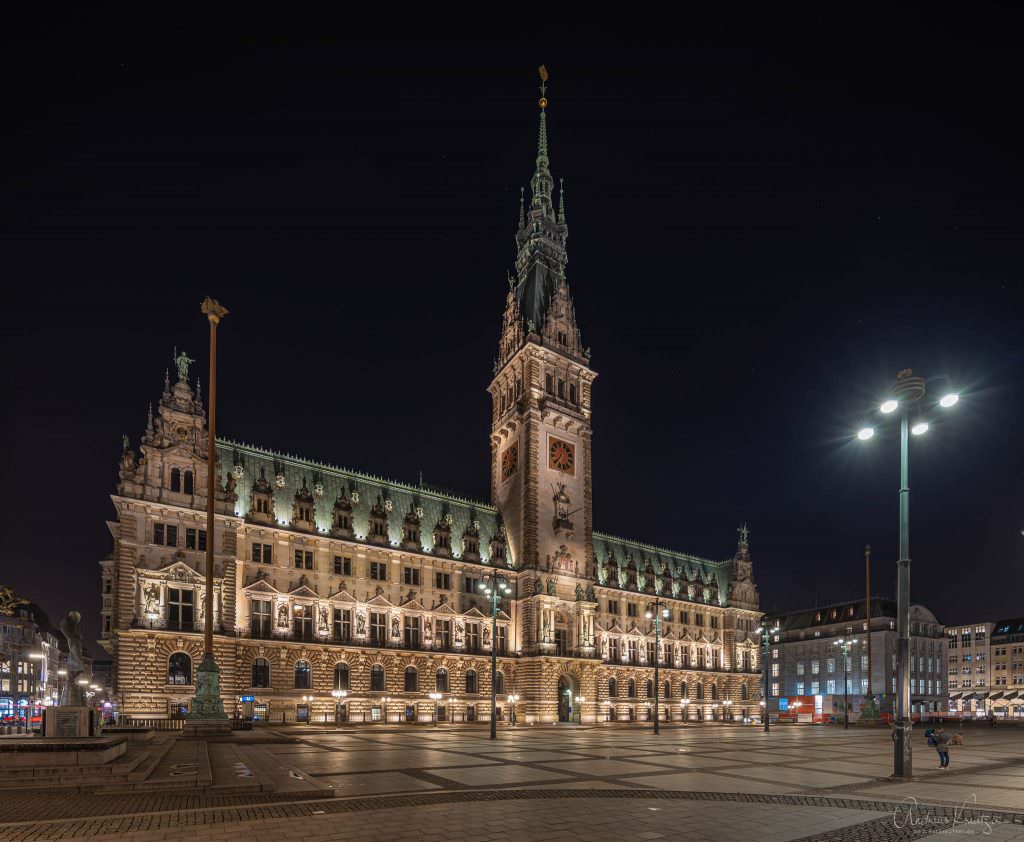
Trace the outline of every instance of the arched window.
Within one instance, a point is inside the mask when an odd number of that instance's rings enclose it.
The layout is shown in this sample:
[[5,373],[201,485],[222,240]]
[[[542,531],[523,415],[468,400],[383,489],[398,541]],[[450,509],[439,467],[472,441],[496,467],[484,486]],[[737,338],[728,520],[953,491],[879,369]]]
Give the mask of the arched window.
[[376,664],[371,667],[370,684],[370,688],[371,692],[376,691],[385,691],[385,674],[384,669],[380,664]]
[[613,677],[608,680],[608,695],[613,698],[617,697],[617,680]]
[[170,475],[170,490],[174,492],[181,492],[181,471],[177,468],[172,468]]
[[749,692],[748,685],[745,683],[740,686],[740,695],[742,701],[747,701],[749,698]]
[[696,685],[696,693],[695,695],[697,699],[703,699],[704,695],[703,684],[699,682]]
[[418,692],[418,674],[416,668],[412,666],[410,666],[405,669],[404,678],[404,688],[405,692]]
[[667,680],[664,682],[663,695],[665,699],[671,698],[671,687],[670,682]]
[[436,671],[435,690],[438,692],[448,692],[448,673],[446,669],[441,668]]
[[270,681],[270,664],[268,660],[264,658],[256,658],[253,662],[251,672],[251,682],[250,686],[254,688],[268,688],[271,686]]
[[469,694],[473,694],[477,693],[477,673],[473,670],[468,670],[465,677],[466,693]]
[[710,697],[713,701],[718,699],[718,692],[716,683],[710,686]]
[[340,662],[335,665],[334,672],[333,689],[338,690],[350,690],[349,675],[349,668],[346,663]]
[[169,657],[167,675],[167,683],[174,685],[191,685],[192,681],[192,662],[190,656],[183,652],[176,652]]
[[636,698],[636,684],[634,679],[630,678],[627,684],[627,696],[630,698]]
[[687,693],[688,689],[686,681],[680,681],[680,698],[687,698]]
[[311,689],[311,670],[309,662],[305,660],[300,660],[295,663],[294,672],[294,689]]
[[646,684],[646,694],[647,698],[653,698],[654,694],[654,683],[652,679],[647,679]]
[[184,476],[184,493],[189,494],[194,494],[194,476],[192,471],[185,471]]
[[496,672],[494,679],[494,690],[495,694],[502,694],[505,692],[504,687],[504,677],[502,672]]

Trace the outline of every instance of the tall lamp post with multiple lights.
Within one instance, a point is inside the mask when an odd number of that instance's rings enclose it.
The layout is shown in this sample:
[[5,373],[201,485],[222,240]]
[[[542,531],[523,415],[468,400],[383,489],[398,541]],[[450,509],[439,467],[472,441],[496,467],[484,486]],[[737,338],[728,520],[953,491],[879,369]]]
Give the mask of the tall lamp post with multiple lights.
[[848,680],[849,669],[848,662],[850,649],[858,642],[854,639],[849,639],[841,638],[834,642],[834,645],[840,648],[843,656],[844,707],[844,729],[849,729],[849,678]]
[[762,617],[761,624],[755,629],[755,633],[760,633],[762,640],[762,659],[763,685],[762,703],[763,711],[762,716],[764,733],[769,733],[770,729],[768,682],[768,655],[770,639],[770,635],[779,632],[778,625],[771,627],[772,622],[766,615]]
[[491,602],[491,617],[492,621],[491,638],[491,698],[490,739],[496,739],[496,723],[497,713],[495,677],[497,673],[496,667],[497,639],[497,616],[502,596],[511,594],[512,589],[507,578],[497,572],[485,574],[481,581],[479,587]]
[[[912,778],[912,761],[910,703],[910,569],[909,542],[909,433],[919,437],[929,430],[928,410],[934,407],[923,408],[927,382],[945,378],[933,378],[928,381],[906,369],[898,373],[896,382],[879,408],[883,416],[898,417],[900,429],[899,545],[897,611],[898,640],[897,649],[897,682],[894,757],[893,777]],[[955,406],[960,399],[956,391],[945,391],[936,403],[938,407],[945,409]],[[857,434],[858,440],[867,441],[875,436],[875,427],[870,425],[862,428]]]
[[660,598],[648,603],[645,615],[648,620],[653,620],[656,638],[655,659],[654,702],[654,727],[653,731],[655,735],[660,735],[660,703],[659,699],[660,687],[660,661],[661,657],[660,644],[660,625],[662,618],[667,619],[670,615],[666,603]]

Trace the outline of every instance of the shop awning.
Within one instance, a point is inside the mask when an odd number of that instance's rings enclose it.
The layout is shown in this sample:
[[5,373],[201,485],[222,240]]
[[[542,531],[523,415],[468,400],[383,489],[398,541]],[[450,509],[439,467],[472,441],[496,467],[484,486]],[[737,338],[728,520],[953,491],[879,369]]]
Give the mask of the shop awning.
[[1010,691],[1005,694],[1004,699],[1006,701],[1011,701],[1020,698],[1020,694],[1016,691]]
[[950,697],[949,697],[951,701],[961,700],[964,694],[961,692],[957,692],[959,693],[951,694]]
[[988,699],[989,695],[988,691],[983,693],[975,693],[974,698],[978,701]]
[[989,696],[990,701],[995,701],[1004,698],[1004,692],[1000,691],[995,693],[994,693]]

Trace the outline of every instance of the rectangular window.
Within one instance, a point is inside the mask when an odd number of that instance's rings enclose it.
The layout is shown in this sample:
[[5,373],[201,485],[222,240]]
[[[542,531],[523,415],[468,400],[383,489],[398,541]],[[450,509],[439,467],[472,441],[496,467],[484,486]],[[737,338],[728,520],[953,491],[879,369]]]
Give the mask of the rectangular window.
[[819,682],[815,681],[811,683],[810,695],[818,695],[820,687]]
[[474,577],[466,576],[464,578],[464,589],[465,593],[470,594],[477,593],[479,587],[480,579]]
[[297,548],[294,552],[294,567],[299,569],[303,569],[303,551]]
[[159,545],[163,545],[165,541],[165,528],[163,523],[155,523],[153,527],[154,531],[153,543]]
[[619,640],[616,636],[609,639],[609,658],[611,662],[619,662]]
[[420,586],[420,568],[407,567],[403,567],[404,579],[404,583],[408,585]]
[[619,615],[619,604],[617,600],[608,600],[608,613],[615,615]]
[[450,573],[435,572],[435,585],[436,589],[451,590],[451,577]]
[[704,615],[700,613],[695,613],[694,618],[694,624],[699,627],[704,627]]
[[826,683],[826,694],[834,694],[836,690],[836,684],[835,679],[828,679]]
[[406,615],[404,618],[404,644],[407,649],[418,649],[420,644],[420,617]]
[[333,568],[335,575],[340,575],[351,576],[351,558],[339,556],[334,556],[333,563]]
[[804,682],[797,682],[795,685],[795,691],[796,695],[801,696],[799,695],[804,695]]
[[387,581],[387,562],[370,562],[370,580]]
[[771,696],[779,696],[779,683],[774,681],[771,685]]
[[382,612],[370,612],[370,637],[371,641],[381,644],[386,643],[386,615]]
[[710,622],[711,628],[716,629],[719,627],[719,623],[717,615],[712,615],[710,618]]
[[313,638],[313,606],[301,605],[293,605],[293,629],[294,639],[304,641],[311,641]]
[[[805,669],[803,662],[797,662],[795,666],[797,675],[804,675]],[[796,695],[800,695],[799,693]]]
[[826,672],[829,674],[834,674],[836,669],[836,662],[834,658],[826,658]]
[[656,654],[655,641],[647,641],[646,652],[647,663],[653,664],[656,658]]
[[502,655],[507,654],[507,627],[503,625],[499,625],[496,630],[498,646],[497,647],[497,654]]
[[466,623],[466,649],[470,652],[476,652],[480,651],[480,623]]
[[168,628],[173,630],[192,631],[194,619],[194,591],[189,589],[168,588]]
[[862,655],[861,658],[861,667],[860,667],[862,671],[866,671],[868,668],[868,659],[867,655]]
[[638,650],[637,641],[634,639],[629,639],[627,643],[627,651],[629,662],[635,664],[638,660]]
[[451,620],[436,620],[435,640],[438,647],[445,649],[451,646]]
[[553,380],[553,376],[549,373],[545,375],[545,389],[548,394],[552,394],[554,389]]
[[779,657],[779,649],[777,648],[773,648],[772,651],[772,656],[773,660],[777,660]]
[[565,384],[563,379],[559,378],[557,382],[557,395],[559,399],[565,399]]
[[334,608],[333,611],[333,635],[336,642],[346,642],[351,640],[351,610]]
[[627,617],[638,617],[637,606],[635,603],[630,602],[626,604],[627,608]]
[[166,546],[177,547],[177,526],[173,525],[166,525]]
[[267,639],[271,637],[272,624],[272,607],[270,601],[264,600],[252,600],[250,609],[251,627],[251,637],[259,639]]
[[252,559],[254,563],[259,563],[272,564],[272,545],[266,544],[254,543],[252,546]]
[[305,569],[310,570],[314,570],[314,555],[313,551],[304,551],[304,563]]
[[818,675],[820,671],[820,662],[814,658],[811,662],[811,675]]
[[689,623],[689,613],[686,611],[679,611],[679,621],[681,624],[688,625]]
[[575,384],[569,384],[569,399],[570,403],[575,404],[577,403],[577,388]]
[[779,678],[779,669],[780,665],[777,663],[773,663],[771,666],[771,671],[772,677]]

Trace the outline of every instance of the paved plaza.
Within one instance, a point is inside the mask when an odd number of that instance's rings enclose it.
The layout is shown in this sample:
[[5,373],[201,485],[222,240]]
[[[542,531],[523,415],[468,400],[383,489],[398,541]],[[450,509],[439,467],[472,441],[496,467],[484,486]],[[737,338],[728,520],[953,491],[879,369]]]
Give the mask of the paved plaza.
[[[839,840],[914,839],[936,834],[1024,840],[1024,728],[965,730],[965,746],[953,749],[951,769],[938,770],[936,756],[915,732],[915,781],[891,783],[891,741],[888,731],[813,727],[777,727],[767,736],[758,728],[706,726],[666,728],[658,738],[638,726],[502,730],[493,743],[484,729],[389,728],[342,730],[293,727],[261,730],[208,746],[214,786],[188,791],[87,793],[69,790],[8,790],[0,792],[0,839],[246,840],[545,840],[756,839],[760,842],[805,839]],[[243,791],[254,767],[295,787],[280,784],[271,791]],[[227,763],[240,746],[247,762]]]

